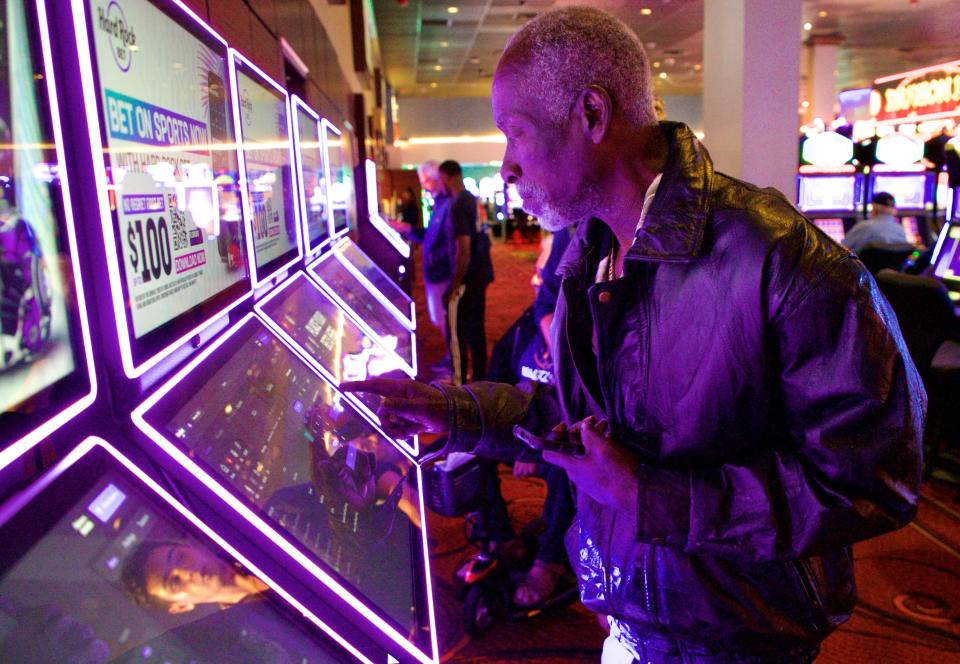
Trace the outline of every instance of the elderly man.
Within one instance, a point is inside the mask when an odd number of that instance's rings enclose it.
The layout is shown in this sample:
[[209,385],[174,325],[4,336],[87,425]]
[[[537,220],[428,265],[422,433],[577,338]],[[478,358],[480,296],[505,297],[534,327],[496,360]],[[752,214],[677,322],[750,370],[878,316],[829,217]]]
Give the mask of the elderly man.
[[[493,117],[508,139],[501,172],[547,229],[582,220],[558,271],[564,278],[552,328],[557,388],[566,423],[586,448],[582,456],[545,452],[543,458],[565,469],[576,489],[577,518],[567,537],[584,605],[608,617],[611,634],[604,646],[604,662],[811,662],[824,638],[849,616],[856,600],[850,544],[905,525],[915,514],[925,394],[894,317],[863,265],[797,213],[784,197],[715,172],[705,149],[685,125],[655,121],[648,64],[637,38],[624,24],[596,9],[566,8],[544,14],[526,24],[508,43],[493,79]],[[512,442],[512,425],[543,430],[536,394],[489,382],[463,387],[373,381],[352,386],[386,395],[381,417],[394,431],[449,430],[448,448],[495,457]]]

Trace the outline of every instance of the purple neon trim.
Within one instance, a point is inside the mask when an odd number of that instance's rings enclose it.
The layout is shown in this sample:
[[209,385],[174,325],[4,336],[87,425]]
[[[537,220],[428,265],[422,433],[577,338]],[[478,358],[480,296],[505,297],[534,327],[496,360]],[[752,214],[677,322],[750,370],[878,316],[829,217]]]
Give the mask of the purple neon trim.
[[44,0],[38,0],[35,4],[38,18],[42,57],[50,108],[51,123],[57,158],[64,217],[67,234],[67,241],[74,278],[76,298],[83,353],[90,388],[89,392],[47,419],[31,431],[0,451],[0,469],[6,466],[28,449],[51,434],[70,419],[76,416],[95,401],[98,389],[94,367],[93,355],[79,255],[75,229],[67,166],[64,153],[61,121],[49,35],[46,10]]
[[[316,288],[324,297],[328,295],[301,271],[297,271],[254,305],[258,317],[278,338],[286,346],[326,380],[335,386],[338,393],[345,397],[378,432],[386,438],[395,442],[414,457],[419,456],[419,436],[414,436],[412,445],[401,439],[393,438],[383,431],[380,419],[365,403],[352,393],[345,393],[339,389],[340,381],[334,376],[276,322],[264,310],[265,305],[293,284],[295,280],[306,279],[308,287]],[[380,346],[384,351],[391,352],[387,348]]]
[[[354,243],[348,237],[333,248],[333,252],[341,264],[363,284],[365,288],[369,291],[403,323],[413,332],[416,328],[415,301],[407,296],[410,306],[410,312],[409,317],[400,311],[361,271],[342,254],[342,248],[348,244],[354,245],[355,250],[366,255],[359,246]],[[385,272],[384,277],[389,279]]]
[[[375,612],[354,596],[339,582],[306,555],[294,547],[259,515],[221,485],[145,419],[145,413],[237,332],[255,314],[249,313],[240,320],[152,394],[131,413],[131,420],[150,440],[225,503],[252,525],[265,537],[278,547],[407,652],[425,664],[439,664],[438,650],[434,642],[432,657],[427,655]],[[428,602],[428,619],[431,631],[435,633],[435,619],[432,602]],[[424,548],[424,558],[428,559],[428,549]],[[432,595],[432,585],[427,590],[428,596]],[[422,497],[422,484],[419,488]]]
[[[335,252],[327,252],[307,267],[307,275],[316,283],[342,308],[353,321],[377,341],[377,343],[387,349],[387,347],[380,335],[371,328],[362,317],[347,304],[325,280],[317,274],[316,269],[319,264],[331,258]],[[412,363],[408,362],[395,351],[391,351],[403,366],[405,370],[412,378],[416,378],[417,370],[416,333],[403,324],[403,320],[397,320],[410,334],[411,340],[411,351]],[[370,294],[374,295],[375,291]]]
[[379,198],[376,174],[376,163],[369,159],[365,159],[365,175],[367,194],[367,214],[370,222],[401,256],[405,258],[410,258],[410,247],[403,241],[398,232],[391,228],[379,214]]
[[[303,148],[300,144],[300,127],[298,111],[302,110],[315,120],[316,136],[321,159],[321,167],[326,178],[326,164],[327,156],[323,148],[323,142],[321,132],[321,117],[297,95],[291,95],[291,115],[294,125],[292,133],[292,139],[295,145],[294,152],[296,156],[297,185],[296,191],[300,200],[299,206],[302,224],[301,230],[303,238],[305,258],[309,259],[321,252],[330,243],[329,230],[329,221],[327,237],[322,240],[315,246],[311,246],[310,234],[308,224],[307,201],[307,194],[304,183],[302,157]],[[325,190],[326,208],[329,211],[329,199]]]
[[[331,239],[331,243],[349,232],[349,222],[346,228],[339,231],[335,229],[333,204],[330,202],[329,193],[332,185],[329,154],[330,148],[328,143],[327,132],[328,130],[334,133],[337,137],[342,137],[342,131],[325,117],[321,119],[321,140],[323,148],[323,160],[327,186],[328,201],[327,210],[329,234]],[[339,207],[336,209],[348,209]]]
[[269,274],[261,277],[257,264],[252,229],[253,214],[247,186],[247,172],[244,151],[243,129],[240,114],[239,81],[237,75],[237,62],[248,68],[260,78],[274,88],[283,97],[286,117],[288,159],[292,167],[295,163],[291,135],[291,111],[289,93],[236,49],[231,47],[228,53],[229,67],[233,96],[232,100],[234,120],[236,129],[239,182],[244,219],[244,225],[248,255],[248,262],[252,288],[256,289],[303,259],[304,252],[299,214],[299,201],[296,193],[297,183],[293,181],[294,213],[298,218],[293,220],[296,232],[297,253],[290,261],[276,268]]
[[[116,241],[112,216],[108,203],[106,177],[102,155],[104,148],[99,131],[98,100],[93,77],[92,49],[88,37],[86,11],[82,0],[72,0],[72,11],[78,58],[93,168],[93,177],[96,188],[112,304],[117,325],[119,349],[124,373],[129,378],[138,378],[161,362],[197,335],[252,296],[252,291],[247,291],[186,333],[155,354],[138,364],[134,363],[132,355],[132,334],[127,324],[123,285],[116,250]],[[225,48],[228,44],[193,12],[178,0],[173,0],[175,5]]]

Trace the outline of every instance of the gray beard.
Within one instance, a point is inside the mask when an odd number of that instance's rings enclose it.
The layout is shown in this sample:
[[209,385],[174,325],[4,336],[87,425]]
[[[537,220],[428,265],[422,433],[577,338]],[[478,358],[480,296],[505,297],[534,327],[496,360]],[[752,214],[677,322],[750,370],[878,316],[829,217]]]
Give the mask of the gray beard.
[[533,197],[540,203],[542,210],[536,216],[541,227],[550,232],[556,232],[574,223],[586,220],[593,216],[600,214],[602,205],[599,188],[592,184],[588,184],[582,188],[580,194],[574,199],[569,200],[558,206],[546,201],[542,191],[539,187],[533,187],[530,191],[539,194]]

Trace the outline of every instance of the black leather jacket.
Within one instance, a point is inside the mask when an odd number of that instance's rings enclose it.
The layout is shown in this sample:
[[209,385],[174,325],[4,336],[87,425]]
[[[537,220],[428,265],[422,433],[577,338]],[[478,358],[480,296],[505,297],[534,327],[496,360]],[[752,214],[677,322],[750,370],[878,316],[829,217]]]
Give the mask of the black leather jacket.
[[[616,618],[627,642],[664,637],[714,650],[770,656],[817,643],[848,617],[856,600],[850,544],[904,526],[915,515],[926,397],[892,311],[864,266],[848,251],[831,241],[774,190],[762,190],[714,171],[706,151],[685,125],[662,123],[671,149],[659,188],[642,229],[626,255],[624,278],[595,285],[598,263],[612,240],[608,227],[596,220],[582,224],[558,271],[565,277],[554,323],[555,370],[562,407],[568,424],[592,414],[610,420],[614,438],[630,446],[642,461],[637,518],[603,507],[581,493],[568,544],[585,606]],[[530,428],[554,424],[538,420],[537,396],[491,382],[446,389],[452,424],[451,447],[495,457],[511,442],[510,426],[523,420]]]

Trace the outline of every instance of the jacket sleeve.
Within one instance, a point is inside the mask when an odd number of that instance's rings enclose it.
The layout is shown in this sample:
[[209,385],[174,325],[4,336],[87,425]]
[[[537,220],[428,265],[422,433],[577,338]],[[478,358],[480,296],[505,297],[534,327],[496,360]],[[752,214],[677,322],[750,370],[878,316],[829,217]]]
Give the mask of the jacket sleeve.
[[527,449],[513,437],[513,425],[520,424],[532,432],[544,432],[559,422],[550,420],[554,413],[541,395],[547,387],[526,381],[518,386],[482,381],[459,387],[434,382],[447,399],[450,427],[446,452],[468,452],[486,458],[512,461],[521,452]]
[[679,472],[643,466],[639,471],[637,538],[641,541],[678,546],[691,553],[748,561],[799,558],[843,547],[903,526],[914,517],[919,488],[921,444],[926,395],[900,333],[894,314],[860,262],[845,256],[774,317],[770,334],[779,362],[779,386],[790,432],[768,453],[742,465],[729,464],[698,472]]

